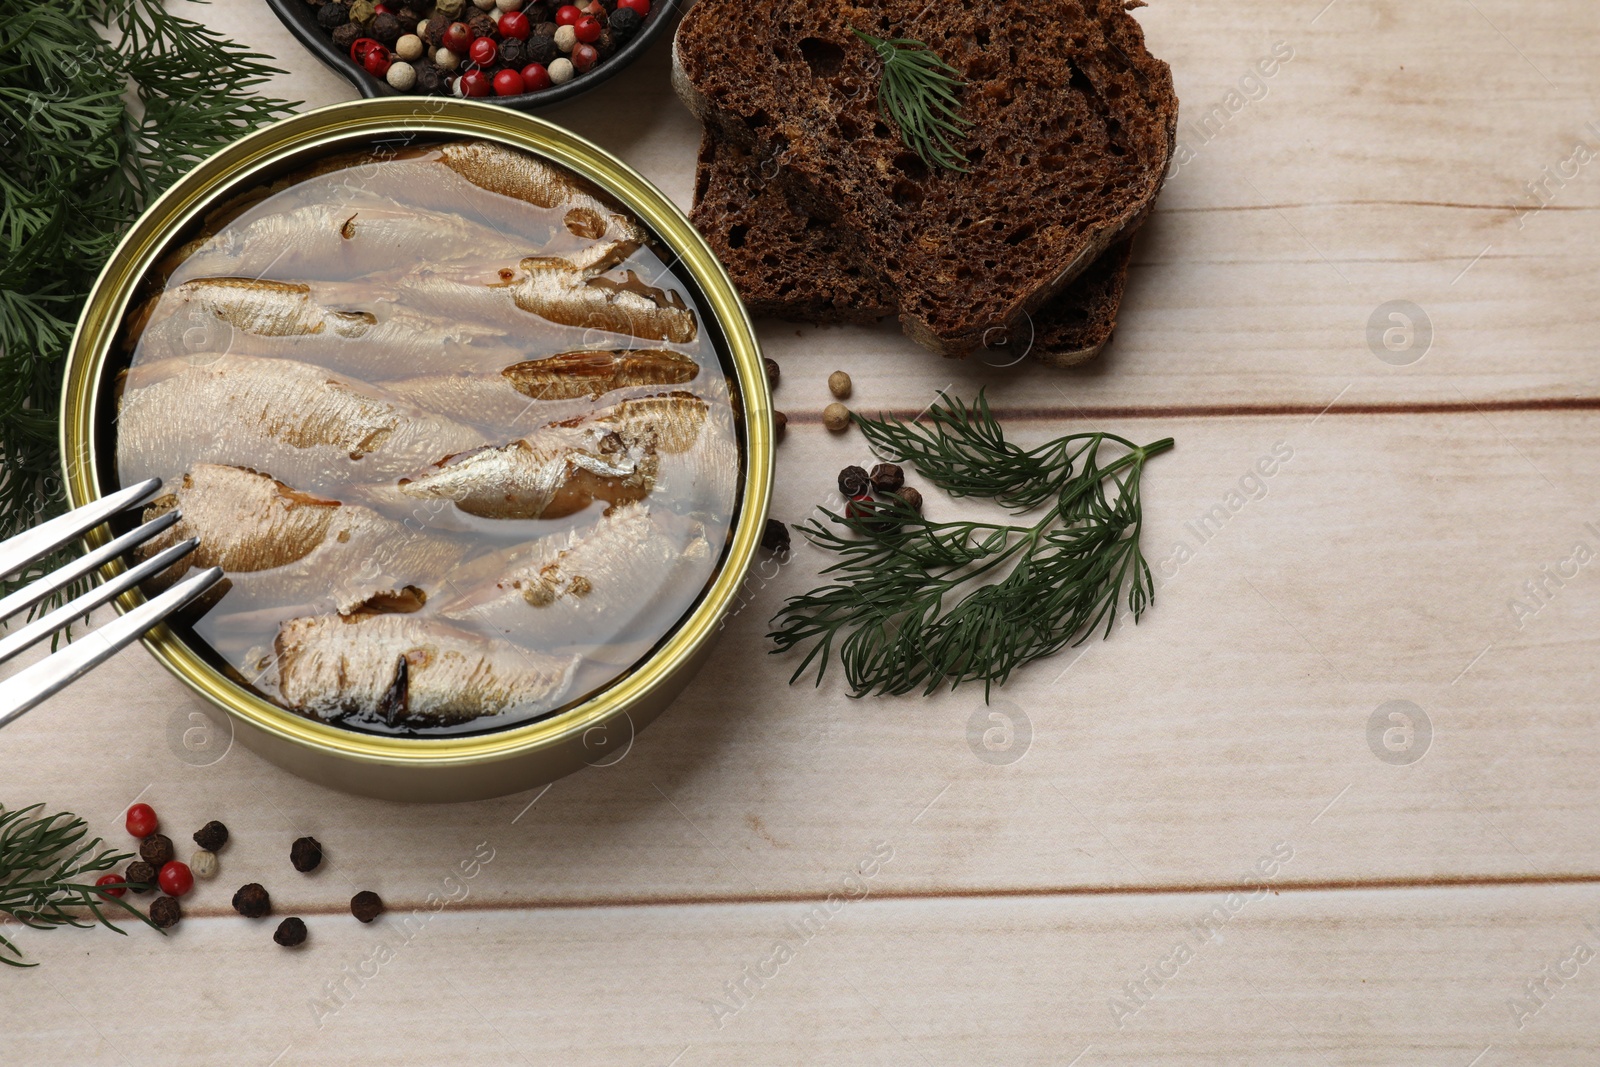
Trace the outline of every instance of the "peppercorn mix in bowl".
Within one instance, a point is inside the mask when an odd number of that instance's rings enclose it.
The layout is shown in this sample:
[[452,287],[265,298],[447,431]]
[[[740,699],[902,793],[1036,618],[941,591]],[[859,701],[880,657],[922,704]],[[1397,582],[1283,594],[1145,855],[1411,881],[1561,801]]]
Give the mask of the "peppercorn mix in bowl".
[[664,0],[457,0],[410,0],[406,3],[360,0],[266,0],[292,33],[326,64],[348,78],[365,97],[410,94],[480,98],[524,111],[569,99],[615,74],[645,50],[667,23],[670,5]]
[[197,611],[152,634],[147,643],[170,669],[237,719],[246,742],[310,778],[373,795],[446,800],[516,791],[600,758],[664,708],[704,655],[761,536],[768,489],[771,441],[765,380],[747,318],[715,261],[674,206],[620,163],[546,122],[473,103],[367,100],[296,117],[245,139],[190,173],[137,224],[96,285],[69,364],[63,432],[73,499],[90,499],[134,477],[164,479],[151,511],[181,511],[176,537],[193,536],[228,579]]

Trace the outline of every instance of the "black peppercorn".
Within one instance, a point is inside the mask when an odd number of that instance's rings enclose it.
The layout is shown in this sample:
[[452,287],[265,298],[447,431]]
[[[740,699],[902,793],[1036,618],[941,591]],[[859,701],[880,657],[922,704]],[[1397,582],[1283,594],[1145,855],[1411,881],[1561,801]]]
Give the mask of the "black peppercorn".
[[770,387],[775,389],[779,384],[781,373],[781,369],[777,361],[769,357],[763,357],[763,363],[767,379]]
[[132,891],[138,894],[149,893],[157,881],[159,871],[150,863],[141,860],[130,863],[126,869],[124,876]]
[[175,851],[172,841],[167,836],[158,833],[146,837],[140,847],[140,857],[158,870],[167,863],[172,861],[175,857]]
[[786,415],[783,411],[774,410],[772,413],[774,428],[775,439],[782,440],[786,433],[786,429],[788,420]]
[[347,6],[343,3],[337,2],[329,2],[320,7],[317,14],[317,19],[319,26],[326,30],[333,30],[348,23],[349,19]]
[[608,59],[616,53],[618,46],[617,38],[604,23],[601,35],[594,43],[598,60],[603,61]]
[[610,29],[619,42],[628,40],[638,31],[642,24],[642,19],[637,12],[630,8],[619,8],[610,14],[608,21]]
[[871,491],[871,483],[866,470],[859,466],[850,466],[843,469],[838,475],[838,486],[840,493],[847,497],[852,498],[863,496]]
[[791,544],[789,529],[780,521],[768,518],[766,522],[761,542],[762,548],[777,553],[786,553],[790,551]]
[[498,62],[509,68],[518,69],[524,66],[524,44],[520,39],[513,37],[507,37],[500,41],[498,48]]
[[444,31],[450,25],[451,20],[442,14],[435,13],[427,22],[421,35],[426,43],[434,49],[441,47]]
[[348,22],[333,30],[332,40],[336,48],[347,53],[355,41],[363,36],[363,32],[358,25]]
[[495,40],[498,36],[498,25],[494,17],[481,10],[477,10],[472,13],[466,21],[473,34],[474,39],[481,37],[488,37]]
[[350,904],[352,915],[362,923],[369,923],[375,920],[384,910],[384,905],[378,894],[372,891],[361,891],[352,897]]
[[206,824],[192,836],[197,846],[212,852],[219,851],[227,842],[229,838],[229,832],[226,826],[219,821],[213,820]]
[[403,32],[401,20],[394,14],[385,12],[375,15],[371,27],[372,36],[387,48],[393,49]]
[[322,861],[323,855],[319,842],[314,838],[308,836],[297,839],[291,846],[291,862],[297,871],[307,873],[317,868]]
[[284,919],[279,925],[273,936],[273,940],[278,944],[285,947],[295,947],[304,943],[307,937],[307,929],[305,923],[299,917],[290,917]]
[[420,10],[409,5],[400,7],[396,14],[402,24],[409,30],[416,27],[426,9],[425,3]]
[[232,897],[232,905],[237,912],[246,918],[261,918],[271,913],[270,895],[260,883],[250,883],[241,887]]
[[[548,23],[542,25],[523,44],[524,58],[527,63],[536,62],[547,66],[561,54],[553,39],[554,25]],[[545,26],[550,26],[550,33],[542,32]]]
[[905,484],[904,473],[901,467],[892,463],[881,463],[874,466],[868,476],[874,490],[881,493],[892,493],[897,491]]
[[897,498],[912,510],[920,514],[923,507],[923,495],[913,487],[905,487],[895,494]]
[[181,918],[181,908],[178,900],[173,897],[163,895],[154,900],[148,909],[148,917],[158,928],[167,929],[176,925]]
[[531,26],[552,20],[554,7],[560,5],[553,5],[540,2],[525,4],[521,11],[529,20]]
[[414,64],[416,76],[415,88],[417,92],[427,94],[436,94],[447,89],[443,73],[437,65],[427,60],[420,60]]

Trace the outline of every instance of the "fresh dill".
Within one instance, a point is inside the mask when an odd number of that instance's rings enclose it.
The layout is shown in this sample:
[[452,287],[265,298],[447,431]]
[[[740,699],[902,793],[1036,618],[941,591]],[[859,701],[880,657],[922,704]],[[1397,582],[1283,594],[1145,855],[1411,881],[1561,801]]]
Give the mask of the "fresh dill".
[[1111,629],[1123,600],[1136,621],[1154,597],[1154,580],[1138,545],[1143,523],[1140,488],[1145,462],[1175,445],[1170,437],[1144,446],[1107,432],[1077,433],[1026,450],[1008,441],[982,394],[972,407],[941,392],[927,425],[852,416],[881,458],[914,464],[919,473],[954,496],[985,497],[1017,513],[1049,503],[1048,510],[1032,525],[978,522],[933,522],[895,500],[858,519],[823,511],[828,523],[812,520],[799,528],[811,543],[842,558],[821,572],[833,582],[788,601],[774,618],[775,653],[810,646],[790,680],[795,681],[815,662],[818,685],[835,649],[853,695],[900,694],[982,681],[987,695],[1021,666]]
[[903,142],[928,165],[965,173],[968,159],[955,144],[971,127],[971,122],[960,114],[961,103],[954,91],[965,85],[958,72],[924,43],[911,38],[879,38],[854,29],[854,35],[874,49],[883,64],[877,97],[880,113],[896,126]]
[[[139,909],[93,884],[94,877],[126,862],[132,855],[105,848],[99,837],[85,842],[86,823],[70,814],[39,815],[42,805],[7,811],[0,807],[0,914],[28,927],[43,930],[64,926],[87,928],[99,924],[124,934],[102,910],[109,904],[154,927],[153,923]],[[23,961],[22,953],[12,940],[0,934],[0,963],[12,966],[35,966]]]
[[[245,51],[202,25],[170,12],[161,0],[55,0],[49,3],[0,1],[0,158],[0,393],[0,539],[32,527],[65,507],[56,436],[64,357],[87,293],[109,254],[138,213],[193,163],[255,127],[290,111],[291,103],[257,96],[252,90],[277,71],[260,55]],[[0,595],[61,564],[60,554],[0,583]]]

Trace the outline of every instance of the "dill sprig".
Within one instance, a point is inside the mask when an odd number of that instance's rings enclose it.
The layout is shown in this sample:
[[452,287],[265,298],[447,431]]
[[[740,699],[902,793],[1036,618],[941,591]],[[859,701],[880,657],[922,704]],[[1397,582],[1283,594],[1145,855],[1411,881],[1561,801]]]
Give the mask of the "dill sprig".
[[790,680],[795,682],[815,661],[819,685],[835,647],[853,695],[901,694],[982,680],[986,697],[1019,667],[1101,632],[1108,636],[1123,600],[1136,621],[1154,597],[1153,577],[1140,549],[1142,472],[1147,459],[1174,446],[1170,437],[1144,446],[1104,432],[1070,434],[1029,451],[1008,442],[981,393],[974,407],[941,393],[926,427],[890,419],[853,418],[882,458],[912,463],[925,478],[955,495],[991,498],[1015,512],[1053,502],[1033,525],[978,522],[932,522],[897,500],[859,519],[824,511],[827,525],[813,519],[799,528],[811,543],[842,558],[821,572],[834,582],[789,600],[775,617],[775,653],[810,646]]
[[[36,815],[42,804],[10,811],[0,810],[0,914],[31,928],[45,930],[65,925],[86,928],[99,924],[125,934],[101,909],[112,904],[156,929],[153,923],[134,906],[94,885],[93,878],[129,860],[132,855],[105,848],[99,837],[84,843],[87,830],[84,821],[70,814]],[[22,961],[22,953],[10,939],[0,935],[0,963],[12,966],[35,966]]]
[[[0,182],[0,457],[0,538],[9,537],[59,512],[65,507],[56,439],[63,360],[86,295],[106,259],[136,215],[190,165],[253,127],[290,111],[292,104],[255,95],[252,89],[276,71],[263,56],[243,50],[205,27],[168,11],[161,0],[0,0]],[[0,584],[0,595],[62,563],[59,554]]]
[[882,39],[855,29],[852,33],[875,50],[884,65],[877,96],[880,113],[897,127],[904,144],[918,154],[925,164],[965,173],[968,159],[956,146],[956,140],[963,137],[972,123],[960,114],[961,103],[954,91],[966,84],[957,71],[924,43],[910,38]]

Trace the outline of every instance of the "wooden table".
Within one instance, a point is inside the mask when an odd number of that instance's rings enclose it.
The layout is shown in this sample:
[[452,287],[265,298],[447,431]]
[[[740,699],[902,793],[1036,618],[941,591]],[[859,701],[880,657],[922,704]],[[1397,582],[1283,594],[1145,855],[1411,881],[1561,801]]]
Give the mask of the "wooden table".
[[[1116,343],[1097,363],[1071,372],[943,361],[882,330],[761,327],[791,422],[779,459],[776,516],[800,520],[864,444],[820,427],[827,372],[848,369],[860,408],[920,408],[944,385],[969,396],[984,384],[1016,434],[1034,441],[1082,427],[1179,441],[1148,470],[1146,542],[1161,590],[1142,624],[1025,670],[986,708],[979,693],[851,701],[834,673],[819,687],[785,684],[794,662],[766,656],[764,619],[813,579],[820,557],[808,549],[750,594],[709,667],[620,763],[490,803],[411,807],[353,798],[299,781],[239,747],[139,648],[5,731],[5,801],[73,809],[121,844],[120,812],[140,796],[182,835],[212,817],[233,828],[218,882],[201,885],[174,935],[72,931],[18,936],[37,970],[4,973],[0,1061],[85,1064],[1105,1064],[1593,1064],[1600,1046],[1600,642],[1600,370],[1596,221],[1600,213],[1600,26],[1590,0],[1166,0],[1138,13],[1184,99],[1183,160],[1140,239]],[[688,206],[697,128],[670,92],[665,48],[552,117],[619,154]],[[352,96],[253,1],[225,0],[192,11],[293,70],[275,89],[316,106]],[[311,926],[311,944],[291,954],[228,909],[232,889],[254,879]],[[325,843],[329,862],[311,878],[288,869],[288,842],[305,833]],[[347,916],[349,895],[379,890],[392,911],[369,928]],[[1265,78],[1252,71],[1275,50],[1293,54]],[[935,516],[962,510],[930,493]]]

